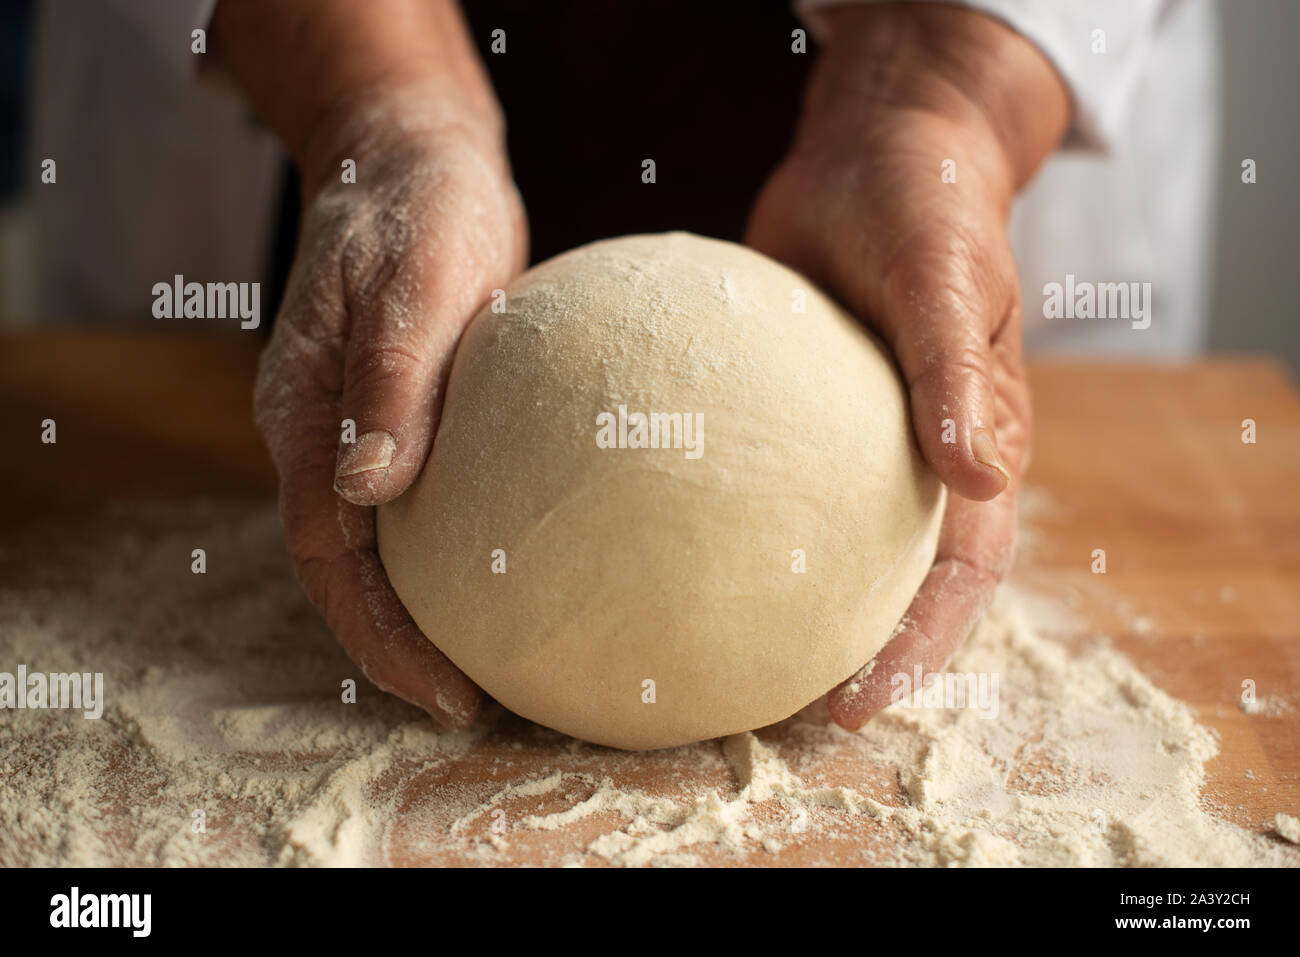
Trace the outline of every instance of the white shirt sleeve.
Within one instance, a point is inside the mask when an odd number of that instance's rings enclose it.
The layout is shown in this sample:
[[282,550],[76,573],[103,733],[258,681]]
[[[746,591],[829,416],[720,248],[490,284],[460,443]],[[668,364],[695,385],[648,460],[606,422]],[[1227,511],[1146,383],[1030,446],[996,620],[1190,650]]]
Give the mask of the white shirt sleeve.
[[285,160],[272,136],[252,120],[245,100],[214,84],[223,71],[198,68],[213,58],[191,53],[191,30],[207,26],[215,5],[211,0],[41,0],[33,56],[33,100],[28,133],[32,156],[58,158],[59,187],[29,190],[35,266],[30,284],[41,314],[99,318],[151,318],[148,293],[154,283],[179,273],[200,281],[264,281]]
[[192,32],[196,29],[208,30],[218,0],[108,0],[121,19],[132,24],[144,35],[170,70],[182,76],[195,75],[203,58],[192,51]]
[[[976,0],[957,0],[960,4],[999,19],[1035,44],[1049,59],[1066,84],[1072,100],[1072,120],[1063,146],[1107,151],[1124,127],[1133,94],[1154,35],[1182,0]],[[795,10],[822,43],[827,39],[827,26],[818,13],[827,7],[880,0],[795,0]]]

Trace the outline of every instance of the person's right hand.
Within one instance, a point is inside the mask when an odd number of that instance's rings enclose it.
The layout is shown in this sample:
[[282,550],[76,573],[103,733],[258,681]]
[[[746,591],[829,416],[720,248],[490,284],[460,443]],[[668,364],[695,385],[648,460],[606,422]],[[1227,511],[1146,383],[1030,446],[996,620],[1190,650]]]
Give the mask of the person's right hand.
[[[373,683],[423,708],[446,727],[467,728],[477,714],[481,693],[417,628],[389,584],[376,550],[374,506],[399,496],[418,475],[432,446],[452,356],[464,328],[495,289],[503,287],[527,262],[524,210],[511,178],[501,135],[431,114],[426,99],[417,94],[374,96],[316,132],[309,152],[321,161],[304,165],[305,216],[286,295],[260,366],[255,393],[255,416],[279,473],[281,518],[300,582],[346,651]],[[356,162],[356,183],[342,183],[342,160]],[[344,421],[355,421],[355,444],[340,443]]]

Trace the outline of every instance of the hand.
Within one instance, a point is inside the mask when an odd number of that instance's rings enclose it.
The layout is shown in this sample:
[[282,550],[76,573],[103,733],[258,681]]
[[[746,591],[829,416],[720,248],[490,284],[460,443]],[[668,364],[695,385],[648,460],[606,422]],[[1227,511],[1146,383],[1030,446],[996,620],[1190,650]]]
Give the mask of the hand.
[[[385,96],[321,153],[356,160],[356,184],[332,181],[309,198],[286,297],[260,365],[255,394],[256,420],[269,446],[280,477],[280,508],[288,547],[305,590],[350,656],[373,683],[419,706],[452,729],[469,726],[477,714],[480,692],[418,629],[391,588],[376,550],[374,505],[392,500],[409,486],[423,467],[437,427],[444,385],[460,333],[494,289],[504,287],[526,262],[526,231],[523,210],[502,152],[456,126],[411,124],[420,107],[401,96]],[[355,421],[355,444],[339,444],[343,420]]]
[[[482,695],[422,634],[391,589],[377,553],[373,506],[393,499],[412,483],[424,464],[437,428],[443,388],[460,333],[494,289],[504,287],[526,262],[526,220],[505,156],[503,118],[455,0],[390,0],[382,4],[331,0],[221,0],[211,21],[216,65],[235,81],[293,158],[302,176],[305,214],[286,296],[260,367],[255,392],[255,414],[280,476],[280,511],[297,576],[347,652],[374,683],[421,707],[453,729],[472,724]],[[344,419],[355,421],[356,443],[341,443]],[[342,182],[342,161],[355,162],[355,183]]]
[[[892,346],[907,387],[918,446],[950,491],[934,564],[894,635],[875,659],[829,694],[828,706],[836,723],[853,730],[890,702],[892,675],[921,666],[925,674],[942,668],[982,615],[1014,555],[1016,495],[1028,453],[1030,405],[1022,358],[1019,283],[1004,229],[1012,195],[1063,134],[1069,99],[1051,67],[1026,41],[990,18],[943,4],[840,6],[824,12],[831,39],[810,85],[795,146],[762,189],[749,221],[747,243],[805,273],[866,321]],[[944,420],[953,420],[956,442],[944,443]],[[956,182],[940,178],[948,162]]]

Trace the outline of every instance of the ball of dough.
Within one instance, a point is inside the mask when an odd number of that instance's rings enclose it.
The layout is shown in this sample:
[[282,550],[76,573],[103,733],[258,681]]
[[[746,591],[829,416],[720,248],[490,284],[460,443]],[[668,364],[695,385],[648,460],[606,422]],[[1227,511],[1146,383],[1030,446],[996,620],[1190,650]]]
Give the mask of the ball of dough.
[[436,440],[423,472],[405,495],[378,510],[378,548],[394,588],[424,634],[489,695],[524,717],[582,739],[629,750],[665,747],[760,727],[784,719],[819,697],[870,660],[888,639],[933,561],[945,492],[914,446],[903,385],[880,343],[802,276],[745,247],[681,233],[624,237],[583,246],[533,268],[509,285],[502,312],[487,307],[470,323],[456,352]]

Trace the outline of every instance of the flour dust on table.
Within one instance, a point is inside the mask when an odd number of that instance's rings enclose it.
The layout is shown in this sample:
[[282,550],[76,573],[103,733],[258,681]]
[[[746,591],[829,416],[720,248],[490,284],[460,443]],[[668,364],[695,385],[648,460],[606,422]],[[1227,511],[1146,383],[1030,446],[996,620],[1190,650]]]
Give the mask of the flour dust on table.
[[[48,559],[18,587],[0,587],[0,657],[37,673],[102,672],[104,716],[53,708],[0,711],[0,865],[707,864],[987,864],[1170,865],[1300,864],[1300,849],[1276,836],[1271,818],[1255,833],[1221,822],[1206,810],[1204,764],[1216,751],[1214,736],[1101,640],[1073,655],[1050,637],[1054,602],[1005,591],[951,670],[999,675],[997,710],[892,707],[855,734],[830,725],[815,706],[774,727],[674,749],[631,753],[584,744],[490,706],[481,725],[466,733],[441,733],[423,713],[368,686],[321,625],[294,580],[270,506],[121,507],[79,526],[47,529]],[[191,574],[192,548],[206,549],[207,574]],[[360,684],[355,704],[344,703],[341,688],[349,678]]]

